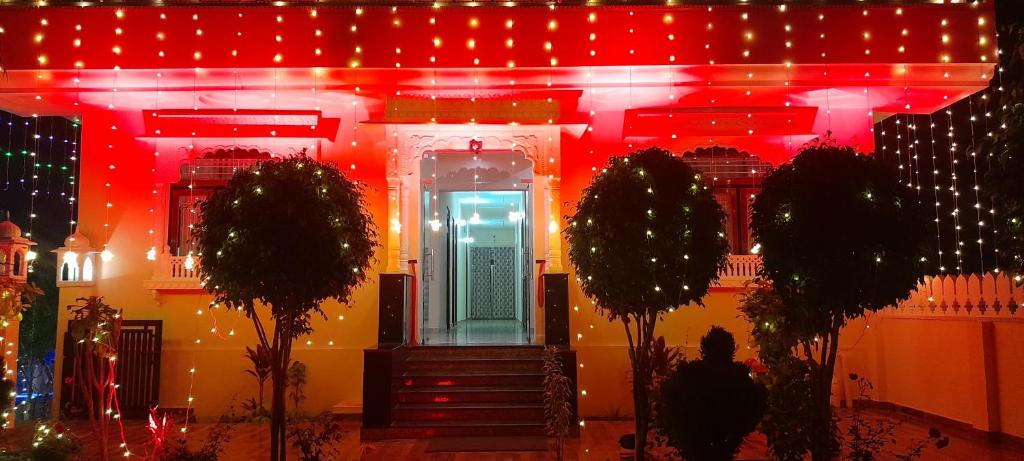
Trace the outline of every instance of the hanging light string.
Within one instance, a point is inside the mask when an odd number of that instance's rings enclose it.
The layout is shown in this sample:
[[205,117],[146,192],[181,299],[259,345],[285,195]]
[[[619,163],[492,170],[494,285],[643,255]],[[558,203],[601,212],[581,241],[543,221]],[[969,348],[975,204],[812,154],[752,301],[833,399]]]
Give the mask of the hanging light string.
[[976,211],[977,225],[977,237],[976,242],[978,246],[979,260],[979,273],[985,274],[985,261],[983,239],[982,233],[984,225],[982,218],[982,209],[980,197],[980,183],[978,179],[978,174],[977,153],[975,139],[975,127],[976,117],[974,111],[974,98],[972,94],[968,99],[970,130],[970,154],[974,184],[973,186],[975,201],[974,207]]
[[26,178],[29,173],[29,165],[31,161],[30,154],[28,149],[29,143],[29,133],[33,130],[29,127],[38,120],[31,118],[26,118],[24,122],[24,128],[22,134],[21,152],[22,158],[22,170],[19,179],[19,186],[24,192],[26,185]]
[[5,166],[5,171],[3,189],[5,191],[9,190],[10,180],[10,163],[13,155],[12,151],[13,141],[13,123],[15,118],[14,114],[9,114],[9,118],[7,124],[8,131],[7,142],[7,146],[4,152]]
[[[156,233],[153,226],[155,225],[155,210],[159,207],[158,184],[158,176],[157,172],[158,160],[160,153],[160,134],[157,134],[154,140],[151,171],[152,175],[152,181],[151,202],[149,210],[150,222],[151,224],[148,233],[151,245],[146,254],[147,260],[154,261],[157,259]],[[155,117],[160,108],[160,97],[162,90],[162,69],[156,73],[156,92],[154,98],[154,105],[153,114]]]
[[897,159],[900,182],[901,185],[905,184],[910,188],[911,178],[911,173],[907,171],[907,180],[904,184],[903,177],[906,168],[903,162],[903,150],[902,145],[903,141],[903,137],[901,129],[902,127],[902,122],[900,118],[900,114],[896,113],[895,117],[896,151],[896,155]]
[[956,241],[955,252],[957,264],[956,268],[958,272],[962,271],[962,249],[964,245],[961,236],[961,231],[959,203],[960,197],[958,188],[959,176],[957,172],[959,161],[957,157],[957,143],[956,132],[954,127],[951,109],[947,108],[945,111],[947,116],[949,148],[949,158],[951,177],[951,186],[950,190],[953,203],[953,210],[952,214],[954,223],[954,228]]
[[75,209],[77,201],[77,181],[76,177],[78,173],[77,163],[79,132],[78,133],[79,126],[78,122],[72,122],[72,147],[70,159],[70,172],[68,178],[67,185],[69,192],[67,200],[69,221],[68,220],[69,230],[68,236],[75,233],[76,219]]
[[[73,121],[72,127],[73,131],[73,147],[71,159],[70,173],[67,186],[70,188],[70,196],[68,197],[69,219],[68,223],[69,227],[69,236],[75,234],[75,228],[77,223],[75,211],[76,203],[78,201],[77,184],[78,183],[77,176],[79,175],[78,166],[79,135],[78,131],[80,122],[80,119],[76,117]],[[75,84],[75,100],[73,104],[76,107],[80,106],[81,94],[81,73],[82,65],[76,62],[76,73],[73,80]]]
[[53,162],[53,142],[54,138],[53,133],[54,118],[48,118],[48,135],[40,142],[45,142],[47,145],[44,163],[40,167],[45,166],[45,189],[46,196],[50,196],[50,185]]
[[[907,176],[907,188],[914,188],[914,172],[911,156],[912,146],[910,142],[909,128],[904,125],[897,113],[896,117],[897,147],[897,153],[899,156],[900,170],[904,169],[901,142],[905,133],[906,138],[907,154],[906,160]],[[903,114],[907,126],[909,124],[909,110],[911,109],[911,105],[909,101],[909,72],[906,62],[901,65],[901,72],[903,79],[903,92],[904,110],[908,111]]]
[[[187,371],[189,384],[187,389],[186,408],[184,420],[180,429],[180,433],[187,433],[189,428],[190,418],[195,399],[194,394],[195,377],[197,370],[197,363],[198,351],[202,343],[200,335],[201,328],[200,325],[200,320],[204,312],[203,308],[197,308],[193,332],[195,336],[191,357],[191,366]],[[212,301],[207,306],[211,309],[217,304]],[[197,300],[202,299],[202,295],[197,295]]]
[[905,118],[906,122],[905,128],[908,141],[908,155],[912,156],[913,164],[912,169],[916,183],[913,187],[914,188],[920,202],[921,183],[920,176],[920,167],[918,147],[919,142],[917,137],[916,114],[907,114]]
[[[31,161],[31,173],[29,194],[30,198],[29,200],[28,229],[25,235],[28,238],[32,238],[35,218],[36,218],[35,207],[36,198],[38,194],[40,157],[39,155],[40,147],[40,136],[39,131],[41,122],[38,114],[33,113],[32,118],[34,119],[31,151],[27,160]],[[30,250],[28,261],[28,270],[32,270],[35,253]]]
[[941,201],[939,193],[940,188],[939,181],[940,180],[937,156],[935,149],[936,141],[934,131],[935,126],[933,115],[929,113],[928,117],[929,125],[929,149],[933,179],[933,191],[935,218],[934,219],[936,230],[936,243],[939,273],[945,273],[946,269],[943,262],[943,255],[941,231]]
[[[60,201],[68,200],[68,183],[69,179],[68,164],[68,160],[71,156],[68,151],[72,146],[72,141],[75,137],[68,138],[73,123],[70,119],[61,119],[63,122],[63,129],[61,132],[65,137],[61,143],[60,156]],[[71,213],[67,217],[71,219]]]
[[[110,127],[110,137],[107,144],[106,156],[107,166],[104,170],[104,187],[105,197],[104,222],[103,227],[104,231],[103,248],[101,252],[101,260],[107,263],[115,257],[109,247],[111,234],[110,223],[110,211],[113,206],[112,199],[112,178],[116,168],[114,150],[115,137],[117,128],[112,120]],[[116,100],[120,67],[115,63],[112,73],[112,83],[108,110],[112,111],[116,110]],[[121,53],[120,45],[115,45],[112,50],[115,58]],[[122,10],[118,10],[115,14],[119,18],[124,16]],[[119,35],[116,28],[115,33],[115,41]]]
[[61,144],[59,156],[60,156],[60,176],[58,185],[59,189],[60,200],[62,201],[66,199],[68,195],[66,190],[66,186],[68,179],[68,162],[69,154],[68,150],[70,146],[71,140],[68,138],[72,122],[67,119],[61,119],[63,124],[61,132],[63,137],[64,137]]
[[[982,95],[984,115],[983,124],[985,135],[989,140],[993,139],[994,133],[990,130],[989,121],[991,117],[989,102],[990,97],[988,93],[992,90],[991,86],[984,91]],[[998,241],[995,237],[996,225],[991,225],[992,235],[993,255],[994,263],[993,272],[998,274],[1000,270]],[[987,171],[992,171],[992,160],[996,146],[993,143],[991,148],[985,157]],[[994,199],[989,195],[988,211],[990,218],[994,212]],[[1000,78],[1002,74],[998,74]]]

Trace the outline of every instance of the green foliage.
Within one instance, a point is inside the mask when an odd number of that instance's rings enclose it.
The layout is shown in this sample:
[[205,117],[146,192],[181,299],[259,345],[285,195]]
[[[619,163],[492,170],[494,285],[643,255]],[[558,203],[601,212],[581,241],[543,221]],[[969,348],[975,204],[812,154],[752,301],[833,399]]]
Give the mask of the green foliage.
[[543,359],[543,369],[545,376],[543,380],[546,430],[548,436],[556,439],[556,456],[559,461],[563,460],[564,439],[570,436],[573,422],[572,399],[572,389],[571,380],[564,373],[558,347],[549,346],[544,348]]
[[[845,458],[854,461],[871,461],[890,458],[900,461],[908,461],[921,458],[927,448],[944,449],[949,443],[949,437],[943,435],[938,428],[929,428],[927,440],[911,439],[908,443],[900,444],[901,451],[894,451],[896,440],[896,430],[902,425],[901,421],[891,418],[869,415],[862,405],[854,405],[845,434]],[[870,381],[855,374],[850,374],[849,379],[858,385],[860,402],[868,401],[873,387]]]
[[332,461],[340,459],[341,453],[337,446],[343,437],[344,431],[338,419],[332,414],[327,411],[318,416],[314,421],[290,427],[288,431],[288,436],[295,448],[299,450],[299,461]]
[[760,359],[769,370],[763,379],[768,389],[767,405],[761,428],[767,439],[769,449],[774,459],[781,461],[803,461],[811,446],[811,433],[820,427],[815,426],[814,394],[813,377],[809,363],[795,355],[800,338],[805,337],[798,323],[786,316],[786,307],[768,283],[750,288],[741,300],[740,310],[752,325],[751,339],[757,350]]
[[292,321],[289,334],[292,338],[312,332],[309,323],[311,313],[324,314],[319,305],[329,297],[347,303],[355,287],[364,282],[376,245],[376,232],[372,219],[364,210],[362,186],[341,174],[336,167],[300,156],[264,162],[249,169],[237,172],[225,187],[216,192],[201,205],[202,218],[195,235],[200,261],[206,279],[205,288],[215,295],[215,302],[242,309],[251,317],[258,304],[269,306],[272,318]]
[[690,303],[700,303],[726,260],[727,241],[722,231],[723,212],[698,172],[681,159],[660,148],[649,148],[621,157],[611,157],[608,165],[585,189],[565,232],[569,245],[569,257],[575,267],[581,289],[614,319],[637,313],[658,312]]
[[834,325],[886,306],[906,297],[919,281],[927,251],[926,244],[927,230],[925,217],[912,190],[900,185],[895,170],[875,158],[857,154],[851,147],[837,145],[826,139],[806,146],[790,163],[781,166],[768,175],[752,206],[751,226],[754,238],[762,247],[762,276],[771,281],[788,309],[798,309],[816,333],[827,334]]
[[53,383],[53,363],[47,361],[47,357],[55,350],[57,322],[59,306],[59,292],[55,285],[56,275],[55,258],[40,257],[33,261],[33,270],[29,275],[29,280],[33,283],[46,287],[42,295],[36,297],[32,302],[31,307],[23,311],[23,318],[19,325],[18,354],[19,379],[25,384],[25,391],[29,396],[27,404],[17,412],[18,420],[25,420],[41,418],[49,414],[50,395]]
[[756,428],[765,408],[766,391],[763,385],[754,381],[747,366],[732,360],[735,350],[735,342],[726,330],[714,326],[711,332],[701,340],[702,350],[706,355],[701,360],[680,362],[668,380],[662,384],[657,403],[657,426],[659,431],[668,438],[668,444],[676,449],[683,458],[690,461],[723,461],[732,460],[746,436]]
[[[195,235],[206,290],[214,294],[214,302],[242,310],[252,321],[261,345],[269,350],[272,386],[272,402],[270,414],[271,461],[286,460],[286,398],[287,375],[293,339],[312,332],[310,321],[314,314],[326,318],[320,304],[330,298],[342,303],[349,302],[355,287],[365,281],[377,243],[375,226],[363,203],[363,186],[341,174],[334,165],[299,156],[266,161],[235,174],[225,188],[217,191],[201,205],[202,218]],[[267,329],[256,310],[261,307],[269,309],[274,329]]]
[[86,298],[78,298],[76,304],[67,306],[70,316],[68,332],[80,345],[79,353],[75,354],[73,379],[81,394],[85,403],[85,410],[94,435],[100,447],[99,459],[105,461],[109,458],[109,438],[117,390],[115,383],[116,376],[115,367],[122,321],[120,311],[106,304],[101,297],[91,296]]
[[33,461],[66,461],[77,455],[81,450],[81,441],[75,436],[61,423],[57,423],[52,426],[46,423],[41,423],[36,426],[31,449],[29,451],[29,458]]
[[258,391],[257,398],[250,409],[252,412],[253,416],[264,416],[268,413],[264,406],[265,384],[271,375],[271,368],[272,364],[269,350],[258,343],[255,349],[246,346],[246,357],[250,360],[251,368],[244,371],[256,379],[258,386]]
[[307,382],[307,366],[303,363],[295,360],[289,367],[287,372],[289,397],[292,401],[293,405],[293,411],[298,415],[301,402],[305,399],[304,388]]
[[233,423],[227,422],[231,418],[225,418],[211,428],[205,441],[197,448],[190,448],[184,435],[179,432],[171,439],[167,440],[163,450],[157,457],[157,461],[217,461],[224,451],[232,436]]
[[733,335],[723,328],[719,326],[712,326],[707,334],[701,338],[700,345],[701,359],[707,362],[722,363],[732,362],[734,360],[736,351],[736,343]]
[[93,355],[106,359],[116,355],[121,323],[121,311],[109,306],[103,301],[103,297],[92,296],[84,298],[76,298],[76,304],[66,306],[70,316],[68,332],[73,339],[87,345]]
[[981,149],[995,160],[986,175],[982,190],[988,193],[994,213],[991,217],[994,222],[999,253],[998,262],[1002,269],[1016,273],[1024,271],[1024,111],[1024,26],[1013,25],[1000,31],[1001,97],[999,103],[1002,107],[1001,130],[995,130]]
[[[765,179],[761,193],[753,200],[751,226],[754,238],[761,246],[762,266],[759,282],[772,291],[756,291],[745,302],[744,313],[754,324],[753,335],[772,378],[772,395],[769,406],[770,441],[784,442],[777,452],[795,456],[806,440],[815,461],[830,459],[838,447],[830,399],[840,331],[848,320],[888,306],[908,296],[920,278],[927,253],[927,222],[912,189],[901,186],[894,170],[878,159],[857,154],[852,148],[835,144],[828,138],[810,143],[788,164],[778,167]],[[781,415],[793,416],[796,408],[808,412],[786,422]],[[810,395],[805,404],[793,401]]]
[[611,157],[607,167],[600,172],[584,190],[573,215],[566,217],[570,225],[564,230],[569,246],[568,256],[575,269],[578,282],[583,291],[612,320],[621,319],[627,336],[633,380],[633,396],[637,443],[634,457],[644,459],[651,411],[650,398],[653,384],[655,327],[660,316],[669,309],[692,303],[699,305],[726,262],[728,243],[722,228],[724,214],[700,174],[679,157],[661,148],[649,148],[620,157]]
[[[799,358],[797,350],[801,338],[807,337],[809,329],[788,311],[768,282],[749,287],[741,299],[739,308],[742,314],[751,324],[751,341],[768,373],[760,379],[768,387],[767,404],[760,430],[765,434],[772,458],[779,461],[803,461],[811,446],[811,433],[822,428],[815,426],[813,375],[810,362]],[[830,439],[834,441],[833,448],[838,445],[834,425],[831,425]]]

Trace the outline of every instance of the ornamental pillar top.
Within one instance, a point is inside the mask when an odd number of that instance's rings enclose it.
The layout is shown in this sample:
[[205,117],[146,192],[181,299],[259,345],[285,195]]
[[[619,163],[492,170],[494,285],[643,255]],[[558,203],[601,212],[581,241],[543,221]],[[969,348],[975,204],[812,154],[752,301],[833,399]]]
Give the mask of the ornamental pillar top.
[[27,280],[28,268],[28,262],[32,259],[30,249],[36,243],[22,236],[22,230],[10,220],[9,212],[5,212],[3,221],[0,221],[0,278],[7,282],[23,283]]

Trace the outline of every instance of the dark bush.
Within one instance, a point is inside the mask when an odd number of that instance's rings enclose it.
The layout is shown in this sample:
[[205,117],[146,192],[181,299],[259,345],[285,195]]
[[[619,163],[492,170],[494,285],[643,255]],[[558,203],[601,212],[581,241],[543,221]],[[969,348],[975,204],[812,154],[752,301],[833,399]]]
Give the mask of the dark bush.
[[656,414],[658,431],[668,439],[668,444],[677,450],[680,456],[689,461],[723,461],[733,459],[745,437],[756,428],[765,410],[766,391],[763,385],[754,381],[750,375],[750,370],[745,364],[732,361],[735,345],[732,335],[719,327],[715,327],[701,340],[701,349],[705,356],[701,360],[680,362],[672,376],[662,386]]

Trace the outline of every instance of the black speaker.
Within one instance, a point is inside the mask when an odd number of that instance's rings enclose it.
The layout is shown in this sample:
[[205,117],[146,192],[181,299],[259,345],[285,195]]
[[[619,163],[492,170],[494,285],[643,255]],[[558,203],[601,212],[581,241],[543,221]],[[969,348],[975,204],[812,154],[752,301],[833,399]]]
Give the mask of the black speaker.
[[545,344],[555,346],[569,346],[568,274],[543,274],[544,293],[545,337]]
[[405,274],[380,274],[379,309],[378,346],[406,344],[409,338],[409,325],[412,276]]

